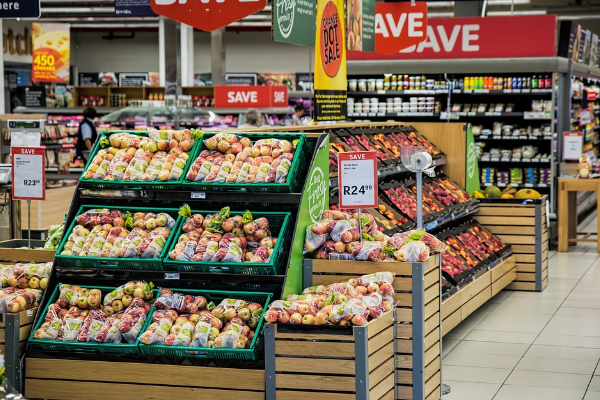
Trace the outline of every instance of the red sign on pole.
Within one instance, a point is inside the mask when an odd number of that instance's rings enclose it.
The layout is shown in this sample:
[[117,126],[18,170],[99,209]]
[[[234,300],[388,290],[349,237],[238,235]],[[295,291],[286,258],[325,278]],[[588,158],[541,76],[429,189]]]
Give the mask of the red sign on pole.
[[12,177],[12,198],[18,200],[45,200],[45,148],[41,147],[11,147]]
[[413,4],[396,2],[386,3],[380,2],[376,3],[375,34],[375,51],[382,54],[393,54],[399,51],[427,40],[427,3],[423,1]]
[[260,11],[264,9],[267,4],[267,0],[172,0],[151,0],[151,7],[154,12],[158,14],[194,27],[204,31],[213,31]]
[[215,107],[233,108],[266,107],[288,107],[288,88],[285,86],[214,86],[215,100]]
[[[428,20],[426,40],[396,53],[389,55],[374,53],[348,51],[348,60],[421,59],[495,58],[530,57],[543,57],[556,56],[556,32],[557,20],[555,15],[539,15],[535,16],[452,18],[437,18]],[[376,19],[384,18],[376,15]]]
[[346,152],[338,153],[338,176],[339,198],[339,206],[341,209],[368,208],[374,208],[378,206],[377,165],[377,157],[376,152],[372,151],[366,152]]

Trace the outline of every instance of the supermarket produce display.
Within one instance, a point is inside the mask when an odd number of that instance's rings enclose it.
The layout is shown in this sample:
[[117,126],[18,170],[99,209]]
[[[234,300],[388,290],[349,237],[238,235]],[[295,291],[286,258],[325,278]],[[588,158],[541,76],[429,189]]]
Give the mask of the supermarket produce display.
[[52,263],[20,263],[11,265],[3,265],[0,270],[0,313],[17,313],[37,307],[44,291],[46,289],[52,268]]

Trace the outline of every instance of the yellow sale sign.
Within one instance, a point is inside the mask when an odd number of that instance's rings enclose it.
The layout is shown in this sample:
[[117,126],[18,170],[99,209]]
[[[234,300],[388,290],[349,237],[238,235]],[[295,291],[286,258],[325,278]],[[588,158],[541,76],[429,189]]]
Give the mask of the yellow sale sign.
[[32,64],[32,82],[46,82],[69,83],[70,65],[70,25],[66,24],[42,23],[32,23],[32,30],[33,49],[32,54],[33,59]]

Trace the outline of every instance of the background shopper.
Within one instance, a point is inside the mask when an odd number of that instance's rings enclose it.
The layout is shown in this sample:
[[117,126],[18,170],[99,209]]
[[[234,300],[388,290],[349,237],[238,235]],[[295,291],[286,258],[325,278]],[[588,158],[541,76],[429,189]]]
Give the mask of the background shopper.
[[84,117],[79,126],[77,136],[77,143],[76,145],[77,157],[87,161],[88,158],[93,145],[97,138],[97,132],[94,121],[97,116],[97,112],[94,108],[88,107],[83,110],[83,115]]
[[245,115],[245,123],[237,126],[241,129],[255,128],[259,126],[260,126],[261,113],[256,109],[255,108],[252,108],[248,109]]

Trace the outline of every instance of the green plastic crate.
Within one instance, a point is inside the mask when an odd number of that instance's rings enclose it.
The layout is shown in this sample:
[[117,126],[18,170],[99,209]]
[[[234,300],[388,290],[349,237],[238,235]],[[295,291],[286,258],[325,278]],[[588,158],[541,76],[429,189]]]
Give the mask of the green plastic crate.
[[[38,319],[30,334],[29,341],[29,348],[35,350],[54,351],[67,353],[68,352],[81,352],[111,354],[134,355],[140,355],[137,341],[131,344],[102,343],[90,342],[67,342],[55,340],[41,339],[35,339],[33,335],[36,330],[40,328],[43,322],[49,305],[55,303],[59,298],[61,284],[59,283],[55,288],[49,300],[48,305]],[[103,297],[115,289],[115,288],[96,286],[90,286],[76,285],[83,288],[96,289],[101,289]],[[151,320],[151,311],[147,317],[142,327],[140,334],[145,331],[150,324]],[[158,289],[153,290],[155,298],[158,293]]]
[[[116,188],[121,189],[136,190],[158,190],[181,189],[186,173],[188,164],[196,158],[191,158],[196,148],[202,144],[202,139],[195,141],[193,147],[188,153],[190,157],[186,163],[186,167],[180,179],[171,181],[108,181],[100,179],[84,179],[82,174],[79,179],[80,187],[99,189],[112,189]],[[148,137],[147,131],[101,131],[99,136],[91,153],[91,155],[84,169],[84,173],[87,170],[93,159],[101,149],[100,142],[103,137],[108,138],[110,135],[120,133],[127,133],[142,137]]]
[[135,258],[84,257],[65,255],[61,255],[68,238],[76,224],[76,217],[71,223],[68,229],[63,237],[55,256],[55,260],[59,266],[80,269],[117,269],[140,270],[163,270],[163,266],[162,259],[168,255],[168,246],[181,221],[182,217],[178,215],[178,209],[168,208],[130,207],[100,206],[89,205],[91,206],[81,206],[77,213],[77,216],[88,210],[97,208],[118,209],[124,212],[128,211],[132,213],[139,212],[152,212],[157,214],[163,212],[168,214],[175,219],[175,223],[161,253],[158,258],[147,259]]
[[[299,140],[293,160],[285,183],[234,183],[212,182],[196,182],[188,181],[184,176],[183,185],[184,190],[197,191],[234,191],[257,192],[296,193],[302,190],[301,184],[306,175],[302,173],[302,169],[310,163],[310,156],[305,135],[296,133],[234,133],[241,137],[248,137],[253,143],[260,139],[274,138],[285,139],[291,142],[297,139]],[[190,158],[191,162],[188,160],[184,174],[186,176],[194,161],[205,148],[204,140],[209,139],[218,133],[206,133],[200,142],[199,146],[195,146]]]
[[[174,249],[181,234],[183,225],[186,219],[182,217],[174,229],[178,233],[175,235],[170,235],[169,241],[165,247],[170,248],[162,262],[165,270],[176,271],[213,272],[251,274],[276,274],[281,269],[282,264],[286,262],[285,256],[289,248],[292,235],[291,232],[291,214],[283,212],[258,212],[253,214],[253,218],[264,217],[268,218],[272,236],[277,238],[274,250],[268,262],[264,263],[238,262],[240,263],[229,262],[172,260],[169,256],[170,251]],[[215,214],[219,211],[192,211],[192,214],[200,213],[204,216],[210,214]],[[229,215],[243,215],[243,212],[232,211]]]
[[[217,305],[225,298],[232,298],[263,304],[263,312],[257,326],[253,340],[249,349],[231,349],[215,348],[183,347],[151,344],[142,344],[138,336],[137,342],[141,354],[149,356],[190,358],[213,359],[244,360],[256,360],[263,350],[264,346],[263,330],[265,321],[264,315],[272,297],[272,293],[199,290],[186,290],[172,289],[176,292],[184,294],[199,295],[205,296],[208,302],[212,301]],[[153,306],[147,321],[151,323],[153,314],[157,309]],[[144,327],[144,333],[149,326],[149,324]],[[190,352],[199,352],[199,354],[190,354]]]

